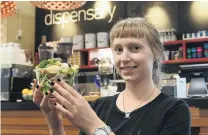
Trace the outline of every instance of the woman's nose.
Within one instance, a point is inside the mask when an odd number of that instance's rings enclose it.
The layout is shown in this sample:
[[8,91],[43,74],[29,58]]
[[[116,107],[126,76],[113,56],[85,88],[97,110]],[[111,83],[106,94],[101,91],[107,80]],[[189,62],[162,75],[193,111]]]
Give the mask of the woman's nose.
[[123,51],[121,55],[121,61],[124,62],[130,61],[130,56],[128,52],[127,51]]

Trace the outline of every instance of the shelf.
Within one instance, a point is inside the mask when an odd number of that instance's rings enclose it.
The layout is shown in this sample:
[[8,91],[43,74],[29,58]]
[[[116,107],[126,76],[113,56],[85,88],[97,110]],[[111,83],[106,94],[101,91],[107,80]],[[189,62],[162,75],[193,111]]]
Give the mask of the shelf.
[[204,38],[192,39],[184,40],[180,40],[172,41],[164,42],[162,43],[166,46],[167,45],[178,45],[183,43],[184,42],[186,43],[184,44],[189,43],[193,43],[206,42],[207,41],[208,43],[208,37]]
[[208,37],[206,38],[202,38],[194,39],[184,40],[185,43],[192,43],[205,42],[207,41],[208,43]]
[[161,63],[166,64],[173,64],[186,63],[197,63],[204,62],[208,62],[208,58],[197,58],[193,59],[186,59],[172,60],[164,61]]
[[79,52],[87,51],[96,50],[100,49],[111,48],[109,47],[102,47],[98,48],[93,48],[81,49],[76,49],[73,51],[81,51]]
[[164,43],[162,44],[166,46],[167,45],[178,45],[183,43],[183,40],[177,40],[175,41],[162,42]]
[[[187,43],[193,43],[208,42],[208,37],[204,38],[193,39],[185,40],[179,40],[173,41],[163,42],[163,44],[165,47],[170,46],[174,47],[174,46],[178,47],[179,46],[177,45],[182,46],[183,52],[183,58],[185,58],[186,54]],[[208,62],[208,58],[196,58],[194,59],[187,59],[171,60],[161,62],[164,64],[174,64],[191,63],[199,63]],[[94,48],[80,49],[76,49],[73,51],[79,51],[87,54],[88,55],[87,60],[88,62],[86,63],[90,63],[90,54],[94,54],[94,50],[95,52],[98,51],[100,49],[107,49],[111,47],[102,47],[100,48]],[[99,67],[91,65],[86,65],[84,66],[80,66],[80,69],[96,69]]]
[[[204,62],[208,62],[208,58],[196,58],[194,59],[184,59],[174,60],[162,61],[162,64],[172,64],[187,63],[197,63]],[[94,69],[98,68],[98,66],[80,66],[80,69]]]
[[89,66],[85,65],[87,66],[80,66],[80,69],[95,69],[99,67],[97,66]]
[[[200,38],[196,39],[182,40],[171,41],[163,42],[163,45],[167,46],[166,45],[168,46],[171,45],[180,45],[181,44],[182,46],[183,42],[188,43],[193,43],[202,42],[206,42],[207,41],[208,43],[208,37],[206,38]],[[86,51],[95,50],[109,48],[111,47],[101,47],[99,48],[95,48],[81,49],[76,49],[73,51]]]

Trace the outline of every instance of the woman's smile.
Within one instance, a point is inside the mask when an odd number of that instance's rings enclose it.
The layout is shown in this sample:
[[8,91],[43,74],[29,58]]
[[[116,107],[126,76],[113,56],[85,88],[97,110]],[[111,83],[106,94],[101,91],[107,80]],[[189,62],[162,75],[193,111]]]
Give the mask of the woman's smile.
[[123,74],[128,74],[133,73],[134,69],[138,68],[137,67],[136,65],[134,66],[126,66],[120,67],[121,70]]

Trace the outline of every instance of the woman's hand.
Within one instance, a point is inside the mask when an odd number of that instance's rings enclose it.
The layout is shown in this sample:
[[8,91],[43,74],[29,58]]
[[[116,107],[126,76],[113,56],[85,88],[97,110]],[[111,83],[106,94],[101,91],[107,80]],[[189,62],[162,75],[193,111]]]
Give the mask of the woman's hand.
[[53,104],[57,101],[55,98],[50,98],[50,94],[51,95],[49,91],[47,92],[43,95],[41,91],[41,86],[39,85],[37,85],[37,81],[35,80],[34,79],[33,90],[33,101],[36,105],[40,107],[40,109],[43,114],[44,115],[49,127],[51,134],[53,134],[52,132],[56,131],[55,132],[59,131],[60,134],[64,132],[63,127],[62,120],[62,116],[61,112],[58,112],[54,106]]
[[51,93],[57,100],[57,103],[54,104],[55,108],[64,114],[69,120],[72,123],[76,126],[80,128],[89,135],[92,135],[94,132],[96,128],[105,126],[105,123],[101,120],[98,117],[84,97],[82,96],[75,90],[71,87],[65,82],[63,80],[57,79],[57,82],[51,82],[51,84],[55,91],[52,90]]

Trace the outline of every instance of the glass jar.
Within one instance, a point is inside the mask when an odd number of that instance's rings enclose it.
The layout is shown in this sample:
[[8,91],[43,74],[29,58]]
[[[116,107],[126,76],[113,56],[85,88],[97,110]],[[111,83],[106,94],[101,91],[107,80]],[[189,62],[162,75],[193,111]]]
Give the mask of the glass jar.
[[98,70],[100,74],[113,74],[113,64],[110,58],[111,57],[102,57],[99,62],[98,65]]

